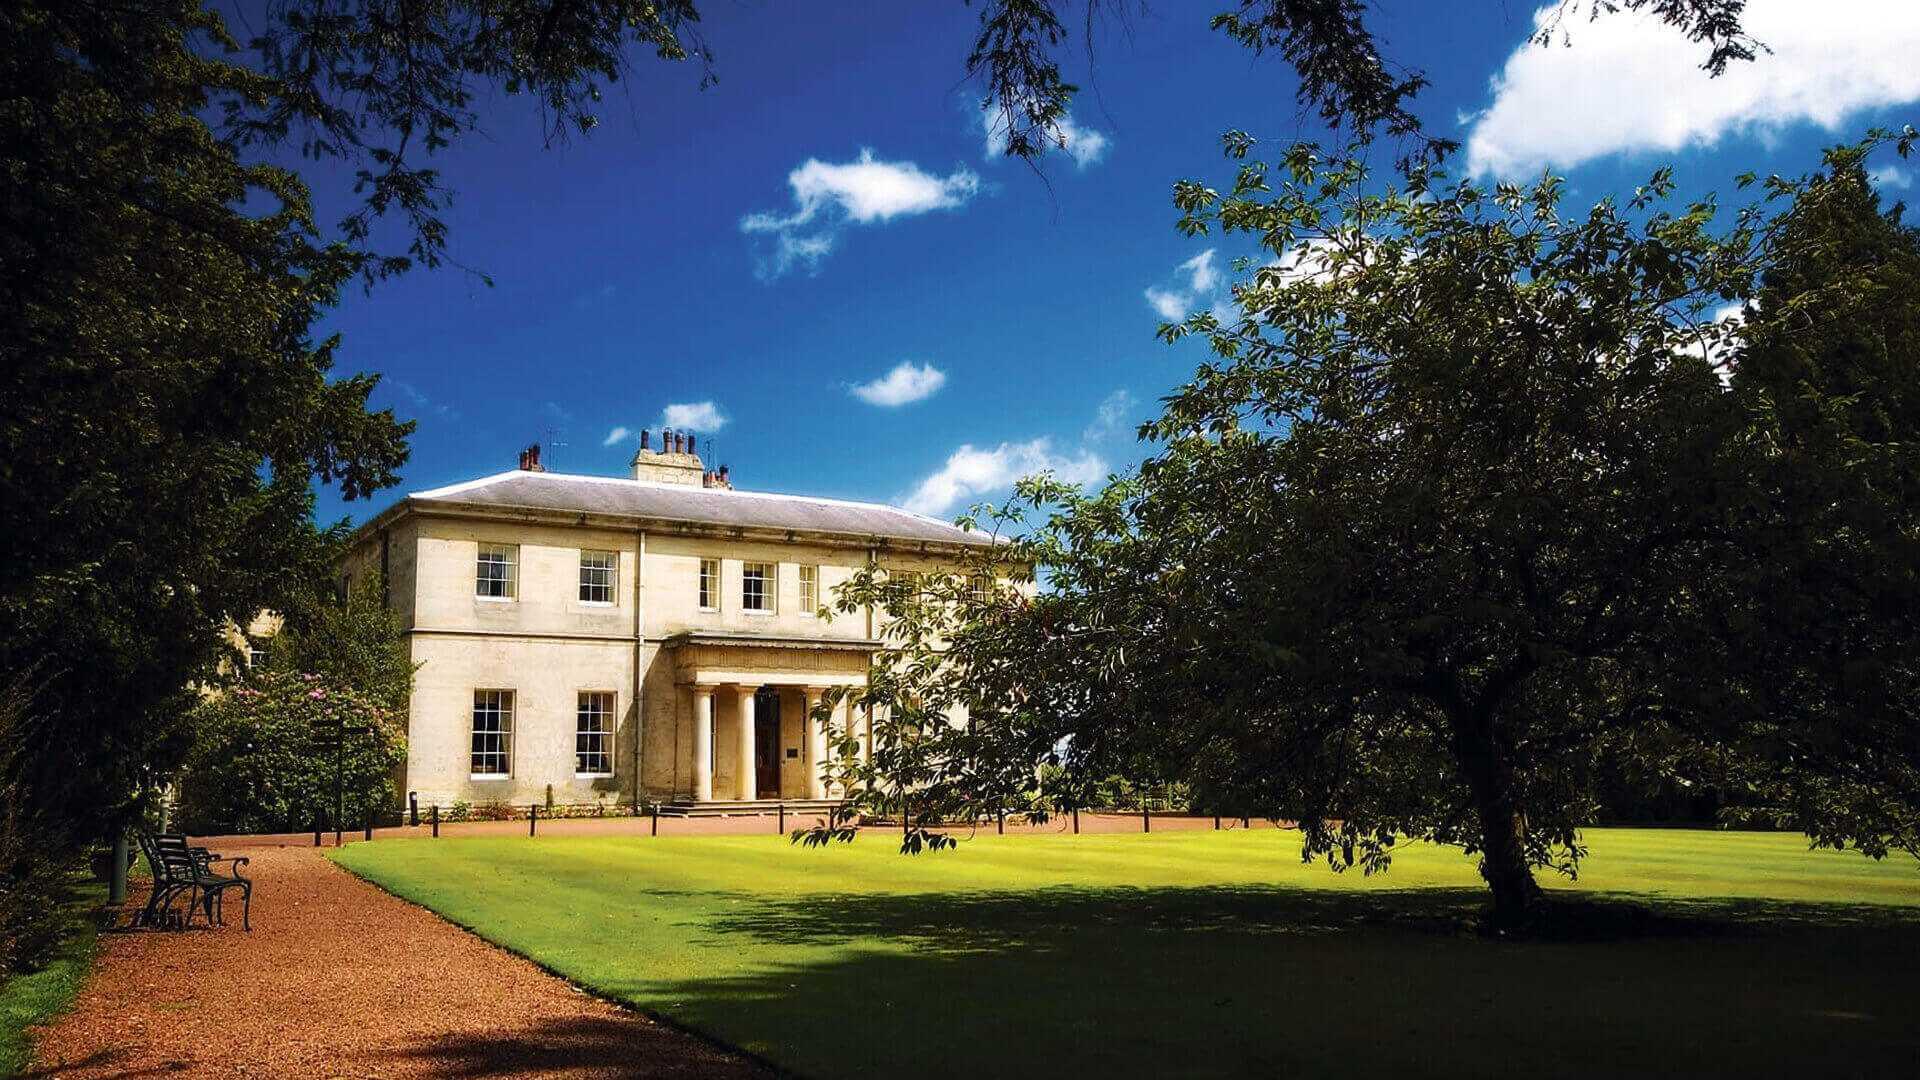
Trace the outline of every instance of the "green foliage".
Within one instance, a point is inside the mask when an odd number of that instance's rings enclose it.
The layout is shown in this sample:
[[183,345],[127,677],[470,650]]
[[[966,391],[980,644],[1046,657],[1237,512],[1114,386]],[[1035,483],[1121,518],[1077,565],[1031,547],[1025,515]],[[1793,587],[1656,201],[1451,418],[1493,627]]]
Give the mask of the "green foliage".
[[[395,774],[406,756],[404,715],[388,708],[369,694],[335,678],[270,670],[250,677],[244,684],[206,699],[193,713],[194,748],[178,779],[176,813],[186,832],[207,833],[295,831],[311,827],[317,813],[334,822],[336,780],[345,805],[340,824],[350,827],[372,813],[386,813],[396,804]],[[369,727],[368,734],[347,734],[341,754],[316,746],[329,729]]]
[[40,904],[58,924],[57,943],[34,970],[11,974],[0,966],[0,1078],[24,1074],[32,1063],[31,1028],[52,1021],[71,1007],[91,972],[98,945],[97,912],[107,898],[104,884],[80,881],[70,872],[58,883],[59,888],[40,897]]
[[36,969],[52,955],[69,926],[70,914],[58,900],[66,895],[76,861],[73,841],[74,823],[37,796],[31,764],[33,746],[45,737],[44,728],[51,722],[36,700],[36,688],[26,674],[0,685],[0,788],[7,796],[0,804],[0,976]]
[[[1626,201],[1568,213],[1558,178],[1484,189],[1421,165],[1382,185],[1361,161],[1294,145],[1269,164],[1251,160],[1252,139],[1229,136],[1237,176],[1225,193],[1190,181],[1175,189],[1185,231],[1245,234],[1266,250],[1235,289],[1237,321],[1201,312],[1161,334],[1205,339],[1215,355],[1143,431],[1161,450],[1094,495],[1036,478],[993,517],[1009,528],[1042,513],[1041,527],[980,560],[1041,568],[1047,589],[982,600],[952,589],[906,598],[875,568],[847,583],[836,607],[885,610],[888,641],[856,703],[876,707],[874,759],[844,769],[858,807],[958,821],[995,812],[1039,765],[1053,806],[1087,805],[1106,776],[1187,783],[1197,806],[1301,823],[1304,858],[1379,872],[1409,836],[1478,852],[1500,924],[1530,920],[1540,896],[1535,867],[1576,874],[1600,789],[1699,790],[1871,855],[1919,846],[1920,743],[1912,495],[1916,409],[1915,234],[1878,213],[1859,162],[1882,143],[1904,151],[1911,136],[1878,132],[1805,180],[1771,180],[1757,203],[1723,216],[1712,198],[1680,203],[1665,169]],[[1714,316],[1735,298],[1749,298],[1746,323]]]
[[269,669],[285,673],[322,673],[342,685],[354,687],[391,713],[404,714],[408,707],[415,669],[401,616],[386,605],[384,583],[378,573],[364,575],[345,600],[326,599],[285,614],[285,625],[272,637],[267,657]]

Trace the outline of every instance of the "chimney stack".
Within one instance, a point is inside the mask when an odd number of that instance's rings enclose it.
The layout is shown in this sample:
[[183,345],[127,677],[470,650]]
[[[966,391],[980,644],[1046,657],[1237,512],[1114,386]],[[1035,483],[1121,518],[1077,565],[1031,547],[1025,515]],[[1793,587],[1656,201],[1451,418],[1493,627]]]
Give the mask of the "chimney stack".
[[702,487],[716,486],[711,473],[706,471],[697,454],[697,437],[694,433],[663,428],[658,452],[651,447],[650,431],[642,431],[638,449],[629,462],[636,480]]
[[540,472],[545,470],[540,460],[541,450],[540,444],[534,442],[520,452],[518,468],[522,471]]
[[697,454],[695,446],[697,436],[690,434],[687,437],[687,442],[686,447],[689,454]]
[[640,449],[645,450],[649,449],[649,430],[643,429],[640,433],[640,439],[639,443]]

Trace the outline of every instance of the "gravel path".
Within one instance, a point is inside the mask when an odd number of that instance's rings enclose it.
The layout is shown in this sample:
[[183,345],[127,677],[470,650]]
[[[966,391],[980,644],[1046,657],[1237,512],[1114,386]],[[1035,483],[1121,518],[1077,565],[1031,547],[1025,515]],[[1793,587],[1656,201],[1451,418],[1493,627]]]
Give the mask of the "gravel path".
[[104,934],[99,963],[75,1010],[40,1034],[38,1077],[216,1076],[305,1077],[767,1077],[769,1070],[680,1032],[604,1003],[416,907],[380,891],[332,865],[312,848],[222,848],[223,853],[249,855],[256,884],[252,933],[240,931],[237,904],[229,904],[229,927],[180,933],[145,932]]

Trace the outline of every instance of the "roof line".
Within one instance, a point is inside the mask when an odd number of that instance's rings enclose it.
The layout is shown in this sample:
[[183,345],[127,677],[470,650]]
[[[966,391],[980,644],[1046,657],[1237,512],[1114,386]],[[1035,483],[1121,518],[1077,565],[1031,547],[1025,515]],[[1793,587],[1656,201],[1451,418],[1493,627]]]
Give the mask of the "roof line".
[[889,504],[785,493],[719,488],[697,487],[693,485],[586,474],[566,474],[542,471],[538,472],[514,469],[451,485],[409,494],[409,498],[431,499],[451,496],[518,476],[564,480],[576,480],[619,485],[626,485],[673,491],[694,491],[724,497],[769,499],[844,506],[872,510],[881,510],[958,531],[966,532],[951,522]]

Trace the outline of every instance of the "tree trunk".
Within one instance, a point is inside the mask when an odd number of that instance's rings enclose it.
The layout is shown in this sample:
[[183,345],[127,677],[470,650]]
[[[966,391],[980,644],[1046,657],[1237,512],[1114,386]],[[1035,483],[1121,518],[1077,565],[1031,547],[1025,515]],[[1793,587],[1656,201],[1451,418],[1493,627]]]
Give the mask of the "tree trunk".
[[1535,915],[1544,895],[1533,878],[1526,851],[1526,817],[1514,798],[1511,773],[1493,736],[1490,718],[1482,716],[1455,722],[1455,745],[1462,770],[1472,792],[1481,832],[1481,874],[1488,884],[1493,898],[1492,926],[1503,931],[1524,925]]
[[1525,818],[1506,797],[1479,800],[1478,812],[1482,831],[1482,857],[1480,869],[1493,895],[1493,928],[1504,930],[1524,925],[1535,915],[1543,895],[1532,874],[1525,850]]

